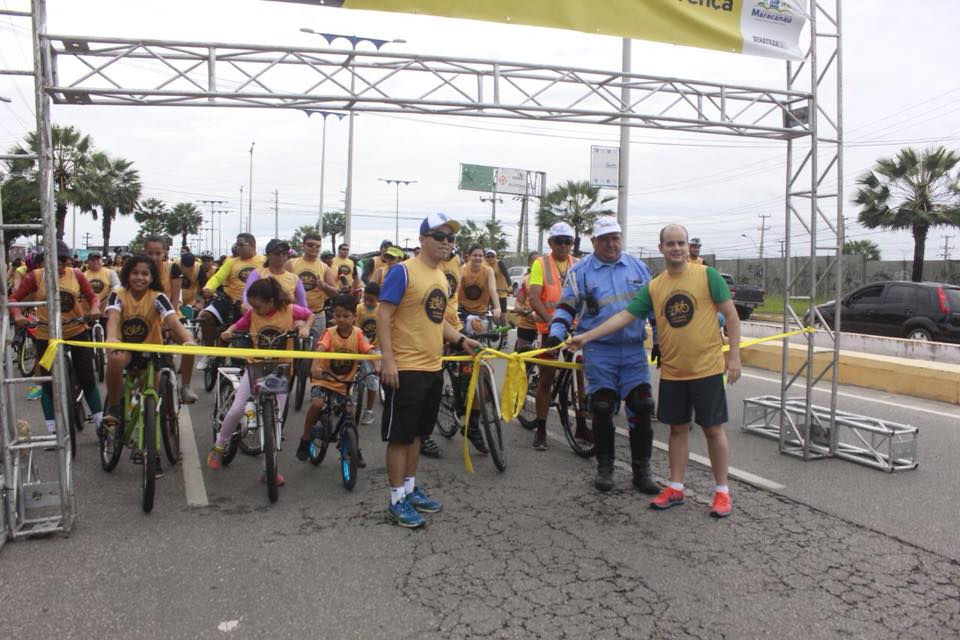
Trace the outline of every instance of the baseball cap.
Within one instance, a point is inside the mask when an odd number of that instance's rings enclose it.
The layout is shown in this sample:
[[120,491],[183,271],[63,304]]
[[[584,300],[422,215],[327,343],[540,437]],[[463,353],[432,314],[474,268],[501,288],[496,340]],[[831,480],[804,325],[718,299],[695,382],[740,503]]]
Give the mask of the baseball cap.
[[592,233],[592,237],[598,237],[609,234],[616,233],[621,233],[622,229],[617,219],[612,216],[603,216],[597,218],[593,226]]
[[382,249],[386,246],[392,246],[393,242],[392,241],[388,239],[384,239],[380,244],[380,248]]
[[451,218],[446,213],[436,212],[428,215],[422,222],[420,226],[420,234],[425,235],[431,231],[441,226],[445,225],[449,226],[454,233],[458,232],[462,228],[460,224]]
[[271,239],[267,244],[265,248],[265,254],[270,254],[279,250],[286,252],[289,252],[290,246],[288,242],[278,239]]
[[688,243],[688,245],[700,246],[701,242],[699,238],[691,238]]
[[575,237],[575,233],[572,227],[568,224],[564,222],[557,222],[549,229],[548,240],[557,237],[568,237],[572,238]]
[[73,256],[72,252],[69,247],[63,240],[57,242],[57,257],[59,258],[64,257],[69,258]]
[[392,256],[396,258],[401,259],[405,258],[406,256],[404,252],[401,248],[395,246],[391,246],[391,247],[387,249],[386,254]]
[[95,251],[90,253],[89,253],[87,257],[89,261],[89,259],[101,259],[102,257],[100,253]]

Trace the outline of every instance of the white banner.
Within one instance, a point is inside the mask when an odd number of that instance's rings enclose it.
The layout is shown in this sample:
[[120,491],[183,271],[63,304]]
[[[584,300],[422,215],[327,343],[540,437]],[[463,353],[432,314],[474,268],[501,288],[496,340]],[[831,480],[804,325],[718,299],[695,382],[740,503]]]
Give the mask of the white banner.
[[590,163],[590,185],[603,188],[619,188],[619,147],[591,146]]

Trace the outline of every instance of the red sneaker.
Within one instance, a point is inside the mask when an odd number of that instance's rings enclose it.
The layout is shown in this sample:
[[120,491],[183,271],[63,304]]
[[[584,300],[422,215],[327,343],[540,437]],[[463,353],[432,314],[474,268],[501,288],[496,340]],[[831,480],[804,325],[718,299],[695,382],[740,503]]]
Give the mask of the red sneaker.
[[716,492],[713,499],[710,512],[710,516],[716,518],[721,518],[729,516],[732,510],[732,505],[729,493],[723,492]]
[[661,491],[659,495],[650,502],[650,508],[657,510],[664,510],[674,506],[678,506],[685,503],[685,496],[683,490],[677,490],[668,486]]

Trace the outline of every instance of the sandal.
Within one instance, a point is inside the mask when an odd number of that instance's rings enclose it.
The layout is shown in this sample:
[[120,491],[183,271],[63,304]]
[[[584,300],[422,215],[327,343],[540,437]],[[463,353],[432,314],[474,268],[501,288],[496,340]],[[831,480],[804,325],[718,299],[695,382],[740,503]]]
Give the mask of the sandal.
[[122,405],[114,405],[107,408],[102,418],[98,432],[103,431],[104,433],[109,429],[114,429],[122,423],[123,407]]

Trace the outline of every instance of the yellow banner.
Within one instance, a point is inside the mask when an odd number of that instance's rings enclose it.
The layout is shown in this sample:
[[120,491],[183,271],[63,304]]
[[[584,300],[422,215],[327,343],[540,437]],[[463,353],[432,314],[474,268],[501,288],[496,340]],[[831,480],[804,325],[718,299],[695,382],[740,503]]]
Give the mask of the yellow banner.
[[327,0],[324,5],[358,9],[410,13],[564,29],[784,59],[802,59],[799,38],[806,19],[807,0],[483,0],[345,0],[337,3]]

